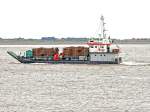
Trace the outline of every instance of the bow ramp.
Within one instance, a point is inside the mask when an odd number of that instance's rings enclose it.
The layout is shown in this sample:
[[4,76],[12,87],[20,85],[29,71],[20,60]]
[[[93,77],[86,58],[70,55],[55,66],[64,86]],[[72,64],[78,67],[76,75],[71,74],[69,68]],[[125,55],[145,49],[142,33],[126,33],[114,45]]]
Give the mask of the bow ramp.
[[16,55],[15,53],[11,51],[7,51],[8,54],[20,62],[21,62],[21,60],[20,56]]

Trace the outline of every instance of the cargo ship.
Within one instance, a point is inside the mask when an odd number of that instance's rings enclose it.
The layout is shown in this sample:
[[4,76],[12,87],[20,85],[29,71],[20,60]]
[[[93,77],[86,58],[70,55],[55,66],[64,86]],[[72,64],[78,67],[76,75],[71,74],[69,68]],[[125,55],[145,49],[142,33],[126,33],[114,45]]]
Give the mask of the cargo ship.
[[7,51],[7,53],[17,60],[22,63],[41,63],[60,64],[120,64],[122,61],[122,59],[119,54],[120,54],[120,49],[118,45],[114,44],[110,37],[107,37],[105,33],[106,30],[105,29],[104,17],[102,15],[100,19],[101,21],[101,34],[97,35],[100,37],[96,38],[90,38],[89,40],[86,44],[87,47],[80,46],[76,47],[72,46],[68,47],[64,47],[62,51],[59,50],[59,48],[34,48],[30,50],[25,51],[23,56],[15,54],[13,51]]

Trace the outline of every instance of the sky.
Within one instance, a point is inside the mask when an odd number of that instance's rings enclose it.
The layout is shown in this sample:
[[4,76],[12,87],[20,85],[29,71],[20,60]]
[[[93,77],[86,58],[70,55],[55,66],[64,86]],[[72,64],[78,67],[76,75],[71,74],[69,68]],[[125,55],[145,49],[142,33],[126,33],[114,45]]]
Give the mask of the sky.
[[70,37],[85,37],[89,38],[97,35],[100,23],[100,17],[102,14],[105,18],[107,33],[112,38],[122,39],[127,38],[150,38],[150,0],[0,0],[0,37],[3,38],[35,38],[37,39],[43,37],[47,37],[54,36],[59,38]]

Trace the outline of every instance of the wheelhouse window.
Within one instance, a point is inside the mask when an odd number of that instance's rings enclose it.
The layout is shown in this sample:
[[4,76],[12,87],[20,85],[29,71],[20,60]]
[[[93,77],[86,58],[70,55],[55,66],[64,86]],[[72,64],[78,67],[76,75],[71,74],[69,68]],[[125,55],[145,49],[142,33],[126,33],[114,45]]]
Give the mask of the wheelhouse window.
[[90,48],[93,48],[93,46],[90,46]]

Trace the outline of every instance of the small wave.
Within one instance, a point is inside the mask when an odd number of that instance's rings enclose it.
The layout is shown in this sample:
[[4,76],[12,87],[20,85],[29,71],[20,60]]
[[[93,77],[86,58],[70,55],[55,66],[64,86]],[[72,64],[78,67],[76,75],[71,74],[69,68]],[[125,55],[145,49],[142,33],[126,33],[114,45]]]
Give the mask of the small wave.
[[150,65],[150,63],[146,63],[140,62],[128,61],[130,62],[123,62],[120,64],[125,65],[135,66],[139,66],[142,65],[140,66],[145,65]]

